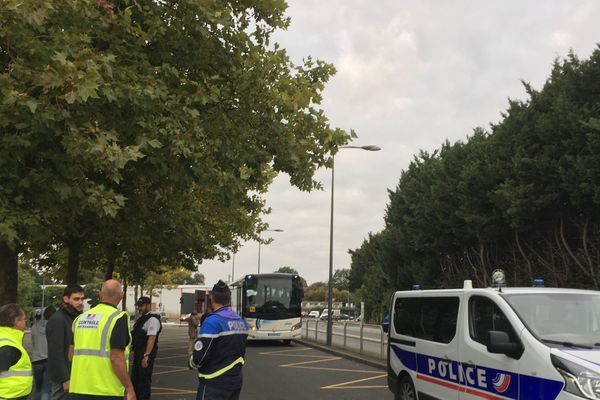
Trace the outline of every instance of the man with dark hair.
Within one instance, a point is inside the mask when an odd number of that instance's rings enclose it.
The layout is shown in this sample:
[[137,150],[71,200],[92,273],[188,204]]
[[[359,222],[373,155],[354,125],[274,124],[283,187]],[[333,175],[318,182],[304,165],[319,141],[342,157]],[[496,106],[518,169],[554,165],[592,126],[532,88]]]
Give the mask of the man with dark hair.
[[25,319],[25,314],[22,308],[16,304],[7,304],[0,307],[0,399],[26,399],[32,390],[33,384],[33,376],[32,365],[29,356],[23,346],[23,337],[26,326]]
[[48,346],[47,373],[52,383],[52,387],[51,400],[64,400],[68,398],[68,394],[70,382],[70,377],[71,363],[68,357],[69,346],[72,340],[72,324],[75,318],[83,312],[84,291],[82,287],[78,285],[68,285],[63,292],[63,303],[58,311],[56,311],[48,321],[46,328],[46,335]]
[[151,312],[151,299],[145,296],[141,296],[136,303],[136,307],[141,315],[136,322],[132,331],[132,349],[134,353],[132,370],[131,371],[131,378],[135,391],[137,399],[144,400],[150,400],[151,396],[151,386],[154,361],[156,357],[158,349],[158,338],[162,329],[159,315]]
[[231,300],[231,292],[229,288],[223,281],[219,280],[212,289],[210,306],[213,312],[203,321],[196,341],[194,345],[194,351],[189,363],[190,367],[199,370],[199,383],[197,400],[235,400],[239,399],[243,381],[242,374],[242,368],[244,361],[248,326],[243,319],[229,308]]

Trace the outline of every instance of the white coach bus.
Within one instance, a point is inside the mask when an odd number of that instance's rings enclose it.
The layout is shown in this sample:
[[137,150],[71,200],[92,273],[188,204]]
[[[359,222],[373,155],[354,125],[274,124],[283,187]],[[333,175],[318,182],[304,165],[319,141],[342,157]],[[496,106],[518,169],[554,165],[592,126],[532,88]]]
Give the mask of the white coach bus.
[[249,340],[282,340],[286,343],[290,343],[292,339],[301,337],[301,304],[304,293],[300,277],[294,274],[276,273],[265,273],[263,274],[250,274],[235,282],[231,285],[232,297],[232,309],[244,318],[250,326]]

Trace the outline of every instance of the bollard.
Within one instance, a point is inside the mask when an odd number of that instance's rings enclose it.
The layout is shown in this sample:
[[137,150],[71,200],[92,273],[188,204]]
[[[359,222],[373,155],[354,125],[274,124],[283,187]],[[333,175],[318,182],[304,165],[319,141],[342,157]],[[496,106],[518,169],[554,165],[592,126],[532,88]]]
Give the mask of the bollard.
[[363,354],[363,330],[364,326],[361,322],[360,329],[360,354]]
[[381,329],[381,342],[380,355],[380,359],[384,359],[384,345],[385,335],[383,329]]
[[344,322],[344,332],[343,347],[346,348],[347,342],[347,322]]
[[318,318],[315,322],[315,342],[318,342],[318,324],[319,322]]

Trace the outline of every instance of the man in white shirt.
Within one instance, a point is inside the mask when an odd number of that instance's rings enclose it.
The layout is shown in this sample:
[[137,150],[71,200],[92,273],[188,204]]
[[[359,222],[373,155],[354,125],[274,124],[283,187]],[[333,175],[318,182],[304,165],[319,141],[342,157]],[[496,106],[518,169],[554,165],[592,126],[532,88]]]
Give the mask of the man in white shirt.
[[149,297],[144,296],[139,298],[136,303],[140,316],[133,327],[132,334],[132,348],[134,355],[131,373],[131,378],[138,400],[149,400],[151,396],[151,387],[153,367],[158,348],[158,338],[162,329],[159,315],[150,312],[151,308],[151,301]]

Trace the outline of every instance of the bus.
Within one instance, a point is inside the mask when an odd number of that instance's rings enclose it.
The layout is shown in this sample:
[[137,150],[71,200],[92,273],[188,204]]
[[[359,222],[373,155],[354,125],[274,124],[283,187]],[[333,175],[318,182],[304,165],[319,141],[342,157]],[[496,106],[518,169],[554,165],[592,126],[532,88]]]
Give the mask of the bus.
[[231,284],[232,298],[232,309],[244,318],[250,327],[248,340],[281,340],[288,345],[292,339],[301,337],[302,322],[301,317],[301,304],[304,294],[301,278],[297,274],[277,273],[266,273],[262,274],[250,274]]

